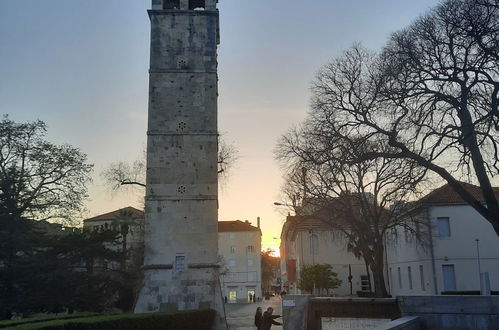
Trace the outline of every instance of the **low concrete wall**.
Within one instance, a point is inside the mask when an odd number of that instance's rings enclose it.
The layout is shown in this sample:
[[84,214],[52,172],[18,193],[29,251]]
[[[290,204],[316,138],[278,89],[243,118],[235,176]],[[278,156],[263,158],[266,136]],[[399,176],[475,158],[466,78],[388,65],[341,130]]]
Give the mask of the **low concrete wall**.
[[322,323],[322,318],[329,317],[336,318],[381,319],[393,320],[399,318],[401,315],[398,304],[396,299],[392,298],[361,298],[353,297],[349,298],[341,297],[315,297],[310,299],[308,312],[307,329],[312,330],[321,329]]
[[282,295],[283,330],[305,330],[306,328],[307,314],[309,302],[311,295]]
[[423,330],[424,328],[423,323],[420,317],[414,316],[406,316],[392,321],[384,325],[376,327],[371,330]]
[[403,296],[398,298],[400,309],[404,316],[418,316],[422,319],[426,329],[436,329],[441,330],[450,329],[454,330],[483,329],[499,329],[499,296]]

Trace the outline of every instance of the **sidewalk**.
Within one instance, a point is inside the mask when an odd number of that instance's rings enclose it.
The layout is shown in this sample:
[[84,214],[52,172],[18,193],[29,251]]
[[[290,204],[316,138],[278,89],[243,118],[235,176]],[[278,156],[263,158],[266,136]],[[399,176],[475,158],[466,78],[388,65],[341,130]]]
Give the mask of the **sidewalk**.
[[[255,303],[239,304],[226,304],[225,306],[228,324],[230,330],[255,330],[256,328],[254,325],[254,316],[257,307],[262,307],[263,312],[269,307],[274,307],[274,314],[282,315],[281,297],[271,297],[271,300],[264,300],[260,302]],[[282,330],[282,326],[272,326],[271,330]],[[282,323],[282,318],[278,318],[276,321]]]

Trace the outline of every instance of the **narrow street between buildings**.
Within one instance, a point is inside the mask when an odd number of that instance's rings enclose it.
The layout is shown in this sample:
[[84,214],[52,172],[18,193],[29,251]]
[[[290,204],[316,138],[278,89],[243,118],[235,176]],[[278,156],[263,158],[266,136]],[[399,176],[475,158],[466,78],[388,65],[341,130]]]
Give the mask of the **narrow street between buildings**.
[[[274,315],[282,315],[281,297],[271,297],[270,300],[264,300],[255,303],[237,304],[226,304],[225,306],[229,330],[255,330],[254,321],[254,317],[257,307],[262,307],[263,312],[269,307],[274,307]],[[273,325],[271,330],[283,330],[282,326]],[[282,317],[275,320],[282,323]]]

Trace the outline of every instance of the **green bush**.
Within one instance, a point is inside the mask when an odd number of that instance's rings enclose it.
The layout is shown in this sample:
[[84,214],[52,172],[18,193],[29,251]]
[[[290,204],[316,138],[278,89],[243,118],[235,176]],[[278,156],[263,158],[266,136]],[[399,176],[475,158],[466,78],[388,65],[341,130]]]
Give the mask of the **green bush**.
[[200,311],[188,311],[172,313],[131,314],[127,314],[107,315],[74,319],[62,319],[43,322],[26,324],[12,327],[4,328],[4,330],[29,330],[33,329],[56,330],[144,330],[142,329],[153,330],[211,330],[216,312],[212,310],[202,310]]
[[8,320],[0,321],[0,328],[4,328],[17,326],[25,324],[34,323],[46,322],[47,321],[56,320],[71,319],[89,317],[101,315],[97,313],[74,313],[72,314],[56,315],[39,317],[33,318],[27,318],[12,320]]

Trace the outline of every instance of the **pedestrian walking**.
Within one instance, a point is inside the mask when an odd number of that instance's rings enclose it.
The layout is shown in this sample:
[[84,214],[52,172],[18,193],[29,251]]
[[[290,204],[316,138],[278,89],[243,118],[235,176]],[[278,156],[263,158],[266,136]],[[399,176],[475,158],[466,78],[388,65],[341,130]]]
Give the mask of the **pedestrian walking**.
[[270,330],[272,325],[281,325],[283,324],[273,320],[280,317],[280,315],[273,315],[273,309],[272,307],[268,307],[266,311],[266,312],[263,313],[262,322],[262,326],[258,329],[261,330]]
[[262,308],[260,307],[259,306],[256,310],[255,316],[254,319],[254,325],[256,326],[257,330],[261,330],[262,322],[262,316],[263,318],[262,312]]

